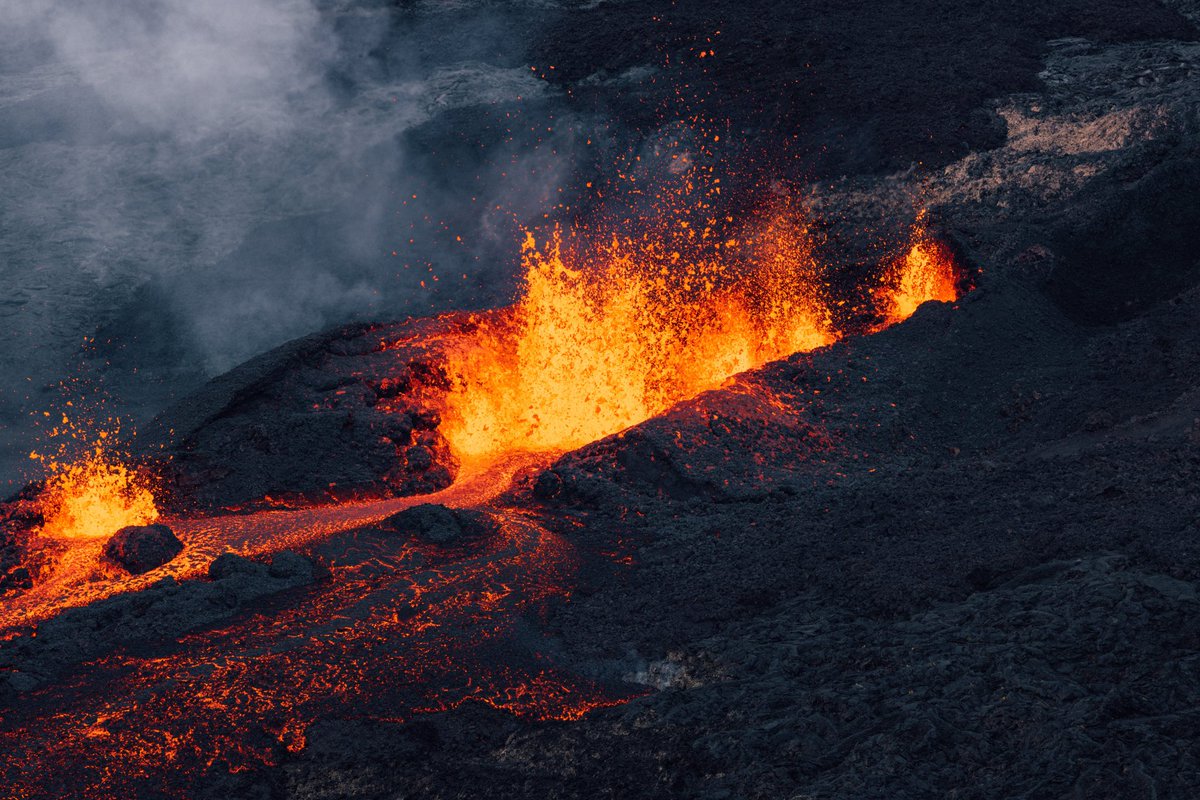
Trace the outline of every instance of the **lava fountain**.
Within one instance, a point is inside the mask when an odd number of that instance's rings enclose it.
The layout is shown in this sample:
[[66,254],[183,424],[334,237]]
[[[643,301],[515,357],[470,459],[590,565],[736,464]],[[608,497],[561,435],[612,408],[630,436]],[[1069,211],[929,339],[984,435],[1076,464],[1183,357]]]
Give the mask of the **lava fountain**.
[[[623,233],[629,223],[553,230],[541,241],[527,232],[522,247],[523,280],[519,298],[507,314],[480,319],[479,334],[448,353],[450,384],[442,430],[462,464],[486,462],[508,452],[567,451],[637,424],[702,391],[717,388],[731,376],[773,360],[832,344],[845,334],[834,326],[832,310],[848,301],[831,297],[825,268],[816,260],[810,226],[801,212],[786,208],[755,215],[730,236],[733,219],[704,218],[679,210],[680,198],[672,198],[642,235]],[[914,223],[905,254],[886,266],[874,296],[877,330],[907,319],[923,302],[957,300],[959,273],[949,249],[929,233],[923,212]]]
[[903,257],[895,262],[885,275],[884,284],[879,293],[884,318],[883,327],[902,322],[912,315],[921,304],[929,301],[952,302],[958,299],[959,271],[955,265],[953,256],[947,245],[930,235],[926,222],[926,214],[922,210],[914,224],[909,246]]
[[[159,517],[153,492],[145,475],[127,466],[126,458],[117,445],[119,427],[112,430],[102,429],[89,436],[85,427],[76,425],[64,414],[61,426],[51,431],[50,438],[68,437],[76,446],[65,445],[56,456],[46,456],[35,451],[30,454],[30,459],[42,462],[48,474],[40,500],[43,518],[42,535],[58,539],[72,540],[107,537],[124,526],[149,524]],[[75,455],[67,455],[74,448]]]
[[642,236],[621,236],[611,229],[556,228],[541,242],[527,232],[522,248],[523,282],[520,297],[508,315],[484,322],[479,335],[448,355],[451,382],[442,429],[463,463],[491,459],[504,452],[572,449],[650,418],[681,400],[720,385],[729,376],[794,352],[814,349],[837,340],[806,225],[776,213],[755,230],[728,239],[717,235],[715,224],[700,226],[668,216],[673,222]]

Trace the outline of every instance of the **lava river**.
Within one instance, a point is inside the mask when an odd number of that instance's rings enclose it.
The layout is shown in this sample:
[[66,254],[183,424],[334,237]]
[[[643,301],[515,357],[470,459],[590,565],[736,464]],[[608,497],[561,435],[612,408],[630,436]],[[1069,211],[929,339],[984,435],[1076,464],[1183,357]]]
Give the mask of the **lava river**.
[[108,580],[96,581],[93,574],[105,544],[104,538],[74,538],[48,577],[26,592],[9,599],[0,610],[0,638],[49,618],[69,608],[83,606],[112,595],[144,589],[163,578],[188,579],[203,576],[214,559],[227,551],[250,557],[292,549],[303,549],[338,532],[374,523],[404,509],[422,503],[440,503],[456,509],[482,505],[508,487],[517,471],[547,465],[553,453],[520,453],[463,473],[453,485],[435,494],[378,500],[367,500],[289,510],[270,510],[244,514],[159,520],[169,525],[187,545],[182,553],[163,566],[139,575],[121,574]]

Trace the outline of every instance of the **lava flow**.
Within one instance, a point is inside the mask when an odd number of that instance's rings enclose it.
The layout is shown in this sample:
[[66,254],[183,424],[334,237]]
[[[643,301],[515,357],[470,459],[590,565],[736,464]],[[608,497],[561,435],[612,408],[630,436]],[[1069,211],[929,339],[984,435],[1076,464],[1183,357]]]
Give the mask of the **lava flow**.
[[[77,625],[91,611],[61,612],[146,589],[157,601],[183,588],[162,579],[201,579],[222,552],[262,558],[289,548],[305,554],[323,576],[258,603],[257,609],[191,634],[108,654],[67,678],[26,693],[0,724],[0,746],[9,756],[0,774],[18,797],[52,794],[105,797],[145,790],[186,796],[193,782],[212,772],[237,772],[272,763],[303,749],[314,722],[364,713],[379,721],[400,721],[471,700],[536,718],[569,719],[628,698],[630,692],[561,673],[518,632],[521,619],[569,593],[584,556],[522,509],[489,505],[511,485],[514,474],[546,466],[556,454],[630,427],[760,364],[904,320],[925,300],[956,300],[959,275],[949,250],[929,235],[922,216],[871,294],[874,307],[856,312],[880,323],[839,330],[836,309],[851,302],[832,291],[829,266],[819,263],[805,217],[776,208],[739,225],[701,214],[663,215],[641,235],[620,234],[620,225],[560,228],[524,239],[522,292],[513,307],[479,315],[475,324],[440,342],[445,381],[423,386],[441,411],[439,432],[461,465],[452,486],[435,494],[338,502],[295,509],[163,520],[184,543],[181,554],[144,574],[128,574],[103,558],[105,538],[119,527],[158,520],[159,511],[146,478],[117,458],[108,433],[77,461],[43,459],[51,473],[40,499],[44,522],[34,535],[48,555],[31,586],[8,595],[0,612],[1,637],[28,649],[40,624]],[[386,527],[385,518],[424,501],[483,512],[491,522],[488,534],[449,546],[422,543]],[[416,452],[439,441],[428,426],[416,442],[404,445]],[[379,416],[393,413],[394,397],[371,408]]]
[[[621,702],[630,696],[560,672],[534,649],[514,643],[513,633],[521,617],[551,598],[565,596],[578,559],[570,545],[519,513],[495,517],[496,529],[481,542],[449,548],[418,544],[392,533],[365,531],[332,538],[314,550],[331,572],[321,583],[291,591],[286,599],[224,627],[185,637],[141,655],[119,653],[88,665],[87,671],[29,697],[29,701],[0,723],[0,746],[8,756],[2,773],[17,796],[115,797],[145,791],[187,796],[193,783],[211,770],[234,772],[272,763],[305,747],[308,727],[316,720],[358,715],[368,708],[373,720],[397,722],[472,700],[517,714],[547,719],[574,719],[594,708]],[[48,707],[56,708],[51,725],[42,724]]]
[[456,509],[481,505],[508,487],[514,473],[545,462],[546,456],[520,455],[492,463],[485,469],[462,474],[452,487],[434,494],[374,501],[368,500],[294,510],[264,511],[247,514],[160,520],[170,526],[185,544],[185,550],[165,565],[135,576],[108,566],[102,556],[106,537],[94,536],[72,539],[31,589],[6,599],[0,610],[0,637],[12,636],[23,627],[49,619],[67,609],[83,606],[117,594],[142,590],[164,578],[185,579],[202,577],[216,557],[227,551],[250,557],[267,555],[286,549],[303,549],[338,532],[370,524],[418,503],[441,503]]

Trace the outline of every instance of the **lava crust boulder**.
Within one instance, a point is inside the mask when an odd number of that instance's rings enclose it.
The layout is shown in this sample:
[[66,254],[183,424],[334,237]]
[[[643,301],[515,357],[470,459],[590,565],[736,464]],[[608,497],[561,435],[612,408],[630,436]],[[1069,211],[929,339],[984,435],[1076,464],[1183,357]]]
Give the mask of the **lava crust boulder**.
[[262,585],[275,581],[283,581],[298,585],[311,582],[314,577],[313,563],[306,558],[292,551],[280,551],[266,564],[229,552],[220,555],[209,565],[208,576],[212,581],[248,581],[252,585]]
[[209,564],[208,576],[211,581],[224,580],[246,575],[255,576],[266,572],[267,567],[247,558],[233,553],[228,552],[220,555]]
[[379,524],[379,528],[384,531],[413,536],[422,541],[438,545],[447,545],[462,539],[478,537],[494,531],[494,526],[486,514],[449,508],[442,504],[419,504],[392,515]]
[[133,574],[145,573],[170,561],[183,549],[183,545],[170,528],[160,524],[143,526],[129,526],[121,529],[105,544],[104,555]]
[[448,387],[437,352],[471,331],[469,315],[375,326],[351,325],[295,340],[257,357],[216,378],[162,413],[138,441],[153,459],[165,452],[172,457],[162,466],[169,510],[261,506],[267,496],[287,504],[306,505],[312,502],[422,494],[442,490],[451,484],[459,467],[442,432],[437,407]]

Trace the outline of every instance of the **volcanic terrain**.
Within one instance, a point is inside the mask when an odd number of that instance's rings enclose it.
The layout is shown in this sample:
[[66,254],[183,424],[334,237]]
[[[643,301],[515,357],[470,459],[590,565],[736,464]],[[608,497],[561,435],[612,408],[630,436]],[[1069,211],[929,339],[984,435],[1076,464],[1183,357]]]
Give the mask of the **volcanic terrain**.
[[[124,295],[87,367],[111,371],[109,408],[65,400],[4,434],[36,474],[0,508],[0,797],[370,798],[1190,798],[1200,794],[1200,34],[1195,2],[1049,0],[1021,8],[1002,2],[651,3],[315,3],[344,40],[367,19],[388,21],[370,48],[343,52],[330,80],[356,88],[431,52],[398,53],[412,30],[444,31],[494,15],[531,35],[494,62],[540,87],[535,94],[453,97],[404,129],[406,168],[434,194],[472,204],[479,186],[454,183],[494,154],[532,159],[523,128],[570,127],[575,141],[566,192],[504,233],[512,275],[485,268],[490,294],[353,314],[271,348],[202,383],[179,356],[184,336]],[[354,203],[268,222],[252,238],[342,223]],[[0,147],[28,167],[34,124],[0,126]],[[177,382],[143,391],[137,364]],[[5,319],[41,331],[38,315],[0,308]],[[104,421],[126,403],[137,425]],[[120,292],[167,292],[167,280]]]

